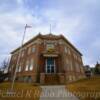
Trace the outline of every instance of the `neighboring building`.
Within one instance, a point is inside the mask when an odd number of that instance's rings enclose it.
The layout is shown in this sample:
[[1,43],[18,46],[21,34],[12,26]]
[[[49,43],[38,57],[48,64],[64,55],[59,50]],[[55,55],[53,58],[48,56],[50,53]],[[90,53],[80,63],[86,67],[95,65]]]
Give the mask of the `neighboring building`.
[[95,69],[95,74],[100,75],[100,65],[97,61],[97,64],[95,66],[94,71]]
[[[17,75],[16,80],[21,81],[28,82],[32,82],[44,84],[46,83],[50,84],[55,83],[63,83],[75,81],[81,79],[85,77],[85,76],[82,59],[82,55],[67,39],[62,35],[57,35],[49,34],[45,35],[39,34],[37,36],[33,38],[23,45],[23,49],[22,51],[20,60],[19,65],[17,69]],[[11,72],[11,76],[13,76],[15,69],[18,56],[19,50],[21,48],[17,48],[17,49],[11,52],[12,55],[10,63],[9,71]]]
[[86,77],[91,77],[92,73],[91,69],[89,65],[85,65],[84,68]]

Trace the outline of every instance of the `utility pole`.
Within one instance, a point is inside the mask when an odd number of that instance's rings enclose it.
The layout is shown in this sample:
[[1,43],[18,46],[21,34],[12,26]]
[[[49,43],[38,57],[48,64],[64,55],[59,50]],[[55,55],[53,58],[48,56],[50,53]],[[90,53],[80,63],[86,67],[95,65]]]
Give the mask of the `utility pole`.
[[26,24],[24,29],[24,33],[22,38],[21,47],[20,45],[19,50],[17,62],[14,74],[11,87],[11,91],[13,92],[14,85],[16,78],[16,76],[19,64],[21,56],[22,51],[23,49],[23,45],[25,37],[26,31],[27,28],[31,28],[31,26],[29,26]]

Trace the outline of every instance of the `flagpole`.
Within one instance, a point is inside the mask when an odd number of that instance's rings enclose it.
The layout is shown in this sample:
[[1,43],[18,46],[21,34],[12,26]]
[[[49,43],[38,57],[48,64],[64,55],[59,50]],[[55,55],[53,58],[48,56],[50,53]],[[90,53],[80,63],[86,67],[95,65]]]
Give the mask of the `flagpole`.
[[23,47],[24,40],[26,32],[26,30],[28,27],[28,25],[26,24],[24,29],[24,33],[22,39],[21,46],[19,48],[19,52],[17,62],[14,74],[11,87],[11,91],[13,92],[14,85],[16,78],[16,76],[18,68],[19,62],[20,62],[21,54]]
[[50,25],[50,35],[51,33],[51,23]]

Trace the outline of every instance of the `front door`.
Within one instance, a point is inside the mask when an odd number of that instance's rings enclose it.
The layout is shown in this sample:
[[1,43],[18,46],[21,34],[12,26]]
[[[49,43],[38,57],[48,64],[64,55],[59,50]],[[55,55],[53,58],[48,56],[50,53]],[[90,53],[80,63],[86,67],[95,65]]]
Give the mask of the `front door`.
[[48,57],[46,60],[46,73],[55,73],[55,59],[51,57]]

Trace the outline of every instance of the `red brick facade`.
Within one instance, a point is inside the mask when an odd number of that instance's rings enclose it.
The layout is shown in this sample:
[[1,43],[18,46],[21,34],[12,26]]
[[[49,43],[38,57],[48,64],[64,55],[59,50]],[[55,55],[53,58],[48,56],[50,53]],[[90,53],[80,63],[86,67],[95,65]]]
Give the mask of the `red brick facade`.
[[[77,80],[83,78],[84,78],[85,75],[84,72],[82,58],[82,54],[67,40],[64,36],[60,35],[57,36],[55,35],[50,34],[44,35],[39,34],[23,45],[23,49],[21,55],[19,64],[17,67],[17,75],[16,80],[21,81],[30,82],[43,83],[41,84],[48,83],[64,83]],[[10,70],[12,77],[13,75],[15,70],[18,57],[19,51],[20,48],[18,48],[11,53],[12,55],[10,63],[9,72]]]

